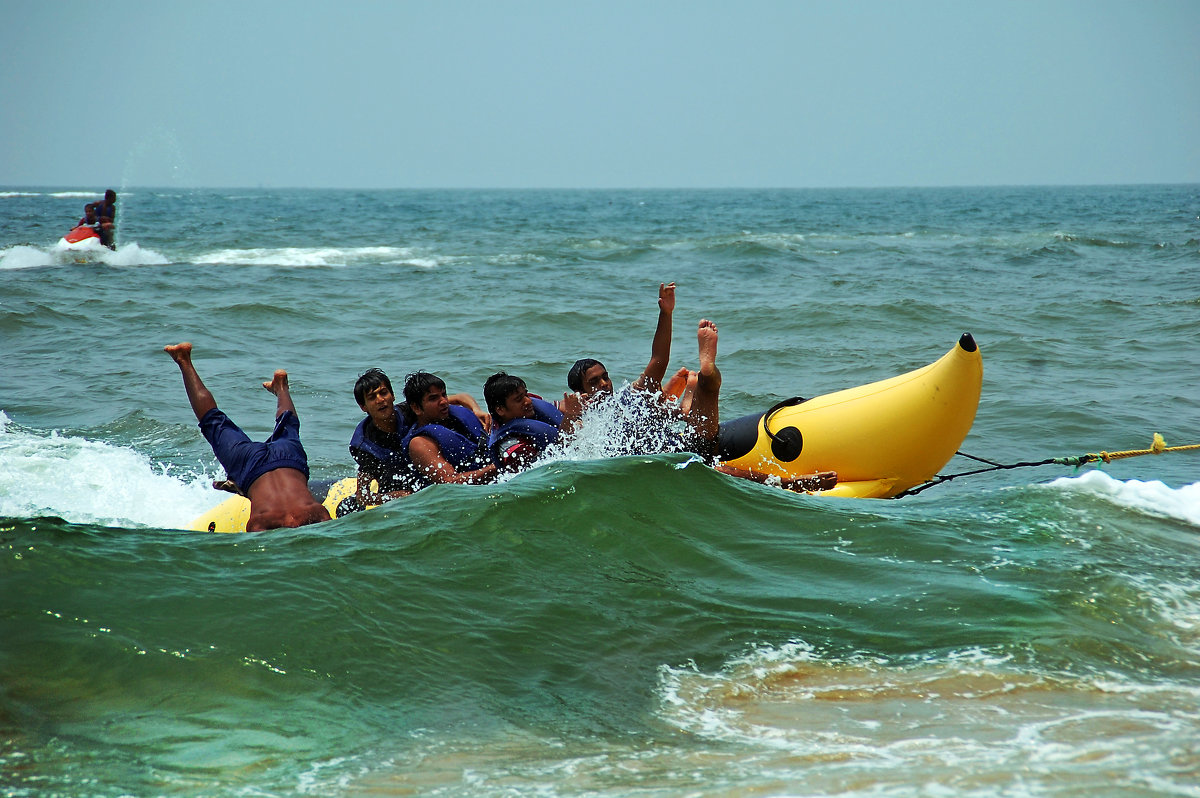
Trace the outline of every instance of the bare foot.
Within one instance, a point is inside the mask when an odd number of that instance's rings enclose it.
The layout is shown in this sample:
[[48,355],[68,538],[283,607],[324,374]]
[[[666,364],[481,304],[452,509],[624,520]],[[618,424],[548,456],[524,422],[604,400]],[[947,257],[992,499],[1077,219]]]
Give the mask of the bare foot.
[[679,406],[681,411],[686,415],[690,414],[699,379],[699,373],[696,371],[689,371],[686,387],[683,393],[679,399]]
[[683,392],[687,385],[691,372],[685,367],[680,369],[665,382],[662,389],[663,396],[678,398]]
[[227,479],[225,480],[215,481],[211,484],[214,489],[240,495],[244,495],[235,483]]
[[192,349],[193,345],[189,342],[184,342],[178,344],[165,346],[164,351],[170,355],[175,362],[181,364],[186,362],[190,363]]
[[281,390],[285,395],[288,391],[288,376],[285,370],[280,369],[275,371],[271,381],[262,383],[264,389],[279,397]]
[[705,376],[714,375],[716,367],[715,363],[717,350],[718,332],[716,325],[709,320],[703,319],[699,322],[697,336],[699,347],[699,360],[700,364],[699,373]]

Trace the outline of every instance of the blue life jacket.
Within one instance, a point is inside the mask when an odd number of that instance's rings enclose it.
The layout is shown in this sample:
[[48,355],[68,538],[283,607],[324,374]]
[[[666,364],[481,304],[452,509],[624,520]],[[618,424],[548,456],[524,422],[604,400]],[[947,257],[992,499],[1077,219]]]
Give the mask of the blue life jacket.
[[559,435],[559,427],[563,419],[563,414],[552,403],[531,395],[535,417],[514,419],[493,430],[488,438],[488,450],[492,460],[499,467],[501,463],[500,444],[509,436],[520,436],[535,446],[539,453],[556,441]]
[[[384,433],[373,425],[369,416],[363,419],[354,431],[349,446],[350,451],[361,471],[377,479],[381,491],[388,491],[402,488],[411,489],[413,467],[403,443],[409,429],[402,405],[396,405],[398,428],[396,433]],[[383,436],[397,442],[398,448],[391,448],[376,440]]]
[[[486,451],[486,432],[482,424],[470,409],[456,405],[449,405],[450,417],[441,422],[411,427],[404,439],[404,447],[406,458],[412,438],[422,435],[433,439],[438,445],[442,457],[458,471],[471,471],[487,465],[489,461]],[[419,473],[419,469],[413,471],[425,485],[432,484]]]

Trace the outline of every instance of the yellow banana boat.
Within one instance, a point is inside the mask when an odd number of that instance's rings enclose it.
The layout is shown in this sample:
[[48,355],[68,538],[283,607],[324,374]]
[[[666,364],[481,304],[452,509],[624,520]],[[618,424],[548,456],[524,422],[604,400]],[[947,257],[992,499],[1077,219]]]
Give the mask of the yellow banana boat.
[[[953,456],[972,426],[982,386],[982,359],[972,335],[964,333],[953,349],[931,364],[899,376],[805,400],[788,400],[763,413],[746,416],[721,424],[720,455],[723,464],[772,476],[794,477],[821,471],[836,471],[839,483],[820,495],[866,498],[889,498],[931,479]],[[249,516],[249,500],[235,495],[192,521],[189,530],[228,532],[243,532]],[[322,502],[333,517],[337,517],[338,504],[355,493],[356,479],[348,478],[330,484]]]
[[950,460],[970,430],[977,409],[982,383],[982,359],[975,341],[968,332],[942,358],[920,369],[884,380],[804,400],[789,400],[764,413],[741,418],[721,424],[720,459],[727,465],[778,477],[793,477],[820,471],[836,471],[839,483],[820,495],[866,498],[889,498],[930,479]]

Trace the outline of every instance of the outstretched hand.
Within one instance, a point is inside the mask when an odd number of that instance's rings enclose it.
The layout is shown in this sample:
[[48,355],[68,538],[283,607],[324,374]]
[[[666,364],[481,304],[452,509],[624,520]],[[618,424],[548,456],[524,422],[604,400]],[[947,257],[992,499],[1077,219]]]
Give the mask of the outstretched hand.
[[563,420],[560,424],[560,430],[567,435],[575,433],[581,425],[581,419],[585,406],[585,399],[578,393],[569,392],[563,394],[563,399],[555,403],[557,408],[563,413]]
[[582,399],[578,393],[563,393],[563,399],[558,403],[558,408],[563,414],[566,419],[571,420],[577,419],[582,415],[583,409],[583,403]]
[[676,284],[672,282],[668,284],[660,283],[658,303],[661,311],[668,313],[673,313],[675,306],[675,294]]

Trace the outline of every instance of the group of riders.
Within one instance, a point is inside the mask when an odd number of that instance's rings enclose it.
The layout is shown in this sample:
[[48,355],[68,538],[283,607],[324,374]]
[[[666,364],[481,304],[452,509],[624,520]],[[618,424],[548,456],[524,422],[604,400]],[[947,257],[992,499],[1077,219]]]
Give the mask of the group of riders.
[[84,215],[79,221],[77,227],[91,227],[97,234],[101,243],[110,249],[115,249],[115,219],[117,195],[114,190],[108,188],[102,200],[85,204]]
[[[524,379],[501,371],[489,377],[484,387],[485,411],[466,393],[448,394],[444,379],[422,370],[408,375],[403,386],[403,402],[399,403],[388,376],[376,367],[359,376],[354,387],[354,398],[366,416],[354,430],[349,447],[357,466],[357,489],[353,498],[338,507],[340,513],[385,503],[438,483],[481,484],[530,467],[552,446],[576,432],[587,409],[598,403],[617,403],[635,423],[621,433],[629,455],[687,450],[712,461],[717,453],[719,427],[718,400],[722,377],[716,366],[717,327],[705,318],[697,326],[699,368],[682,368],[665,380],[670,354],[676,284],[659,284],[659,314],[648,365],[633,383],[616,391],[604,365],[591,357],[577,361],[566,376],[569,389],[559,401],[549,401],[529,392]],[[164,347],[180,367],[187,395],[202,431],[228,476],[213,486],[247,495],[251,505],[247,531],[296,526],[330,519],[328,511],[309,490],[307,458],[299,439],[299,420],[288,391],[287,374],[280,369],[264,387],[277,396],[276,427],[266,442],[254,442],[220,411],[192,365],[190,342]],[[785,488],[800,491],[827,489],[837,482],[835,473],[824,472],[775,482]],[[720,472],[760,482],[776,481],[763,474],[714,463]]]

